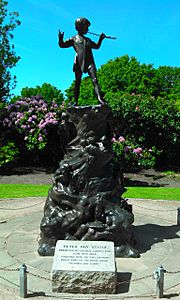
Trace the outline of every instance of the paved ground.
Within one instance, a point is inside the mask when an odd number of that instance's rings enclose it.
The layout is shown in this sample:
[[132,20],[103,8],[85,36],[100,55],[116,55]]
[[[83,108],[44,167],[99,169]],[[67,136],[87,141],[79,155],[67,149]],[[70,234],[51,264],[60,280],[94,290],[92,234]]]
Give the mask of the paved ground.
[[[126,187],[131,186],[150,186],[154,187],[158,186],[165,187],[176,187],[180,188],[180,176],[178,176],[174,178],[167,176],[163,175],[163,173],[159,171],[156,171],[152,169],[148,169],[150,170],[142,170],[141,172],[135,173],[130,173],[124,174],[125,180],[125,185]],[[7,175],[0,174],[0,183],[16,183],[43,184],[51,184],[51,178],[53,174],[52,170],[46,171],[42,169],[25,168],[21,169],[13,170]]]
[[117,293],[116,295],[88,295],[56,294],[51,292],[51,285],[50,274],[52,263],[52,257],[40,257],[37,252],[39,233],[39,224],[43,214],[43,209],[45,198],[28,198],[24,199],[0,199],[0,300],[13,300],[19,299],[19,273],[17,270],[22,263],[26,264],[28,268],[28,298],[33,300],[58,299],[64,300],[77,299],[85,300],[130,299],[155,299],[155,280],[153,280],[152,275],[155,269],[162,264],[167,271],[165,275],[165,289],[164,294],[166,299],[180,299],[180,226],[176,226],[177,213],[177,209],[180,205],[180,202],[174,201],[158,201],[131,199],[129,202],[133,204],[133,209],[135,217],[134,229],[141,255],[141,257],[136,259],[130,259],[120,258],[116,259],[117,267],[119,274]]
[[[0,300],[13,300],[19,299],[19,273],[17,270],[22,263],[26,263],[28,270],[28,298],[33,299],[59,299],[63,300],[78,299],[98,300],[111,299],[154,299],[155,291],[155,280],[152,279],[152,275],[155,269],[162,264],[164,268],[168,271],[165,275],[165,298],[180,299],[180,256],[179,252],[180,244],[180,227],[176,225],[177,213],[177,209],[180,205],[180,203],[175,201],[158,201],[131,199],[135,217],[134,229],[139,248],[141,253],[141,257],[137,259],[116,259],[117,267],[119,274],[119,278],[117,290],[118,295],[78,295],[62,294],[58,295],[51,292],[51,285],[50,274],[52,262],[52,257],[42,257],[38,256],[37,252],[39,232],[39,224],[43,214],[43,209],[45,198],[27,198],[25,199],[0,199]],[[125,174],[125,180],[126,186],[153,186],[180,187],[180,180],[173,179],[165,177],[159,172],[153,170],[149,170],[134,174]],[[50,184],[53,173],[40,170],[24,170],[24,172],[6,175],[0,175],[0,183],[29,183]]]

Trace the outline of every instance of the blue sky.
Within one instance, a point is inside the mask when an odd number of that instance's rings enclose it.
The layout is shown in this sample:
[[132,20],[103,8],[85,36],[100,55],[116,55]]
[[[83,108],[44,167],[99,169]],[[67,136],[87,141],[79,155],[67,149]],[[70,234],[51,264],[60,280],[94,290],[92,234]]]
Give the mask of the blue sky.
[[[180,66],[180,0],[93,0],[89,1],[75,0],[9,0],[8,11],[19,11],[21,24],[14,32],[15,37],[13,41],[17,54],[22,58],[12,72],[17,76],[17,86],[13,93],[18,96],[23,87],[34,87],[37,85],[41,85],[45,82],[52,84],[63,91],[68,88],[74,79],[74,74],[72,68],[74,57],[74,52],[73,48],[63,49],[58,48],[58,38],[57,40],[58,29],[65,32],[65,39],[77,34],[74,27],[74,21],[79,17],[86,17],[91,21],[90,31],[97,33],[103,32],[107,35],[116,36],[116,40],[105,39],[100,49],[94,51],[94,55],[97,67],[98,68],[109,60],[124,55],[135,56],[141,63],[152,64],[156,67],[164,65],[171,66]],[[96,41],[97,37],[88,35],[92,40]]]

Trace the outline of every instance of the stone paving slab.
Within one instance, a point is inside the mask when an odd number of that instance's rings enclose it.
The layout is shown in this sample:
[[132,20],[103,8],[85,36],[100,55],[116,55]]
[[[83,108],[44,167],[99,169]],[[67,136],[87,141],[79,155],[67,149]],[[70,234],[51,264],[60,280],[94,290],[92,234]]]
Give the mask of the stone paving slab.
[[[118,286],[116,295],[90,295],[68,294],[57,294],[51,292],[51,270],[53,257],[42,257],[37,254],[40,221],[42,217],[45,198],[29,198],[27,199],[9,199],[0,201],[0,300],[13,300],[20,299],[19,294],[19,273],[16,269],[24,262],[28,268],[28,298],[34,300],[54,299],[69,300],[83,299],[90,300],[103,300],[110,299],[114,300],[123,299],[154,299],[155,295],[155,280],[152,279],[152,275],[155,269],[161,265],[168,271],[165,275],[165,297],[169,299],[180,299],[180,226],[176,226],[177,216],[177,209],[180,205],[179,201],[168,201],[133,199],[128,200],[132,204],[135,218],[134,229],[137,245],[141,253],[141,258],[116,258],[118,274]],[[5,267],[6,271],[1,269]]]

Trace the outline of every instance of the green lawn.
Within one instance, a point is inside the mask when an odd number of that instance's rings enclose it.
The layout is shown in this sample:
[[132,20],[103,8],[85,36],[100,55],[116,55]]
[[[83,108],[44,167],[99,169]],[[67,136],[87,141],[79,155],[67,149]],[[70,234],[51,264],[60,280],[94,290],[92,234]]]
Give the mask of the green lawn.
[[49,189],[51,185],[46,185],[36,184],[38,185],[32,184],[0,184],[0,198],[13,198],[32,197],[47,196],[48,192],[48,188]]
[[124,197],[131,198],[137,198],[150,199],[169,200],[180,200],[180,188],[173,188],[155,187],[128,187],[127,190],[127,192],[123,194]]
[[[172,200],[180,200],[180,188],[175,188],[153,187],[127,187],[127,192],[123,194],[124,197],[129,198],[136,198],[151,199]],[[48,193],[48,189],[49,189],[51,185],[44,185],[24,184],[0,184],[0,198],[14,198],[31,197],[35,197],[42,196],[46,197]]]

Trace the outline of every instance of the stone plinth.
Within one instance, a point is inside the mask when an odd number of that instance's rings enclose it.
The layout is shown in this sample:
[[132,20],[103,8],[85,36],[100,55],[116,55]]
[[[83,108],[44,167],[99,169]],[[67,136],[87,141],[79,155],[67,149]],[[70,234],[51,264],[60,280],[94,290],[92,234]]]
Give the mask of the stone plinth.
[[53,292],[87,293],[116,293],[117,276],[115,263],[114,250],[114,242],[96,241],[73,241],[59,240],[56,245],[55,254],[52,269],[52,288]]

